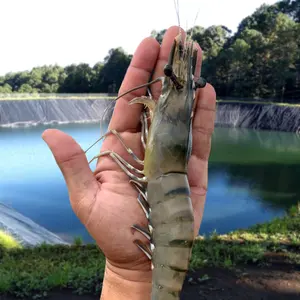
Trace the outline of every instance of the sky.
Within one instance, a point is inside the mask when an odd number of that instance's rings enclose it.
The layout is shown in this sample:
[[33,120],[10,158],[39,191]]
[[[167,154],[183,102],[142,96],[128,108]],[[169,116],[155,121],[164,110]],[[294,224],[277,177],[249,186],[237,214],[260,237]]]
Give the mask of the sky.
[[[161,30],[178,24],[177,16],[173,0],[52,0],[0,0],[0,23],[1,33],[0,56],[0,76],[10,72],[29,70],[37,66],[58,64],[63,67],[72,64],[87,63],[92,66],[96,63],[102,61],[111,48],[121,47],[129,54],[133,54],[136,48],[142,39],[150,35],[152,30]],[[206,27],[213,25],[225,25],[234,32],[242,19],[253,13],[263,3],[274,4],[277,0],[179,0],[180,25],[185,29],[195,25]],[[196,23],[194,22],[198,12]]]

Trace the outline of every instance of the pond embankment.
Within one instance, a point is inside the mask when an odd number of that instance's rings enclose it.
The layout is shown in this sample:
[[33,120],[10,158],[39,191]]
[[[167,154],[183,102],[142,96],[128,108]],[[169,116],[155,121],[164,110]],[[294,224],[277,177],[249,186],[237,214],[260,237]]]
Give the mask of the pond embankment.
[[57,98],[53,99],[23,100],[0,100],[0,127],[9,127],[32,126],[42,124],[53,124],[57,123],[61,124],[66,123],[96,122],[100,120],[109,120],[115,104],[109,98],[93,99],[62,99]]
[[218,101],[215,126],[228,127],[247,128],[259,130],[269,130],[291,132],[295,132],[300,133],[300,106],[284,104],[249,102],[240,102]]
[[[34,222],[29,218],[23,215],[14,209],[5,205],[0,202],[0,233],[4,231],[10,235],[19,243],[23,246],[30,247],[38,245],[42,243],[53,244],[63,244],[67,245],[68,243],[58,236],[50,231]],[[1,245],[1,236],[0,238],[0,247]]]
[[[86,98],[81,96],[74,99],[56,96],[45,99],[41,98],[32,100],[28,99],[24,100],[0,100],[0,126],[5,127],[30,126],[40,124],[71,123],[108,121],[113,111],[114,105],[113,97],[103,96],[91,99],[87,96]],[[295,105],[270,103],[248,102],[226,101],[218,101],[217,108],[215,125],[219,127],[225,127],[248,128],[259,130],[268,130],[292,132],[300,133],[300,106]]]

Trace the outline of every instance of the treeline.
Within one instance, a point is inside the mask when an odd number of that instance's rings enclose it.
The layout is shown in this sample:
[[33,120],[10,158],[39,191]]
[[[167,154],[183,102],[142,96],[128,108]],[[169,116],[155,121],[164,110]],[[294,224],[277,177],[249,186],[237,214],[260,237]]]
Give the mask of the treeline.
[[121,83],[132,58],[132,55],[127,55],[122,48],[117,48],[110,50],[103,63],[99,62],[92,67],[88,64],[82,63],[77,65],[73,64],[64,68],[56,65],[52,66],[46,66],[33,68],[31,71],[27,71],[15,73],[9,73],[2,77],[0,77],[0,93],[10,93],[14,92],[23,93],[108,93],[106,92],[116,93]]
[[197,27],[193,37],[199,42],[204,51],[203,74],[216,89],[219,97],[256,98],[267,98],[279,101],[300,102],[300,0],[284,0],[271,6],[263,5],[252,15],[242,20],[236,33],[232,36],[227,28],[223,26],[215,26],[205,29]]
[[[202,47],[204,56],[202,74],[216,89],[218,97],[222,98],[253,99],[269,99],[282,102],[300,102],[300,0],[283,0],[273,5],[263,5],[250,16],[242,20],[235,35],[225,26],[219,25],[206,28],[196,26],[188,31],[192,36]],[[57,66],[47,66],[35,68],[30,71],[15,73],[10,73],[0,78],[0,93],[13,92],[66,93],[116,93],[119,88],[132,57],[124,52],[122,48],[110,49],[106,59],[92,67],[87,64],[72,65],[64,68]],[[165,30],[153,33],[157,40],[161,43]]]

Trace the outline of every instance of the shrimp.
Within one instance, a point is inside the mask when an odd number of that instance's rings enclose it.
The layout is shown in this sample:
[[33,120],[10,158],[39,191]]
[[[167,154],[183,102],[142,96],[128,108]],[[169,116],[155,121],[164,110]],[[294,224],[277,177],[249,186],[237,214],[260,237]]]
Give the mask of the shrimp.
[[143,170],[136,169],[115,152],[111,151],[104,151],[91,160],[108,154],[129,177],[131,182],[138,192],[138,201],[148,220],[148,229],[136,224],[131,227],[140,232],[149,240],[149,244],[145,244],[138,239],[134,241],[138,248],[151,260],[152,268],[152,300],[178,300],[188,268],[194,239],[194,218],[187,172],[188,161],[191,155],[192,141],[192,122],[195,105],[195,92],[197,88],[203,88],[207,82],[201,77],[195,82],[194,77],[197,58],[197,51],[192,40],[188,36],[183,42],[181,32],[174,40],[169,56],[168,62],[164,69],[164,76],[130,90],[121,95],[117,99],[134,90],[161,80],[162,84],[162,92],[157,102],[150,97],[138,97],[131,100],[128,105],[143,104],[150,112],[150,126],[149,126],[145,109],[141,115],[141,142],[145,150],[144,161],[138,159],[131,149],[127,147],[122,138],[116,130],[111,130],[106,134],[114,134],[135,160],[143,166]]

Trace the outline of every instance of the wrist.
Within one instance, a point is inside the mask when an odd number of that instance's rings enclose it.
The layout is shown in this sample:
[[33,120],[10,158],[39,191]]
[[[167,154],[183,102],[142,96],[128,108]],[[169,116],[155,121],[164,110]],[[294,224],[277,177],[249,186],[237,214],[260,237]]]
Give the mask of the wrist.
[[101,295],[100,300],[121,300],[125,299],[138,300],[145,300],[150,299],[151,295],[151,288],[152,270],[132,270],[115,268],[106,260],[106,264],[103,282]]

